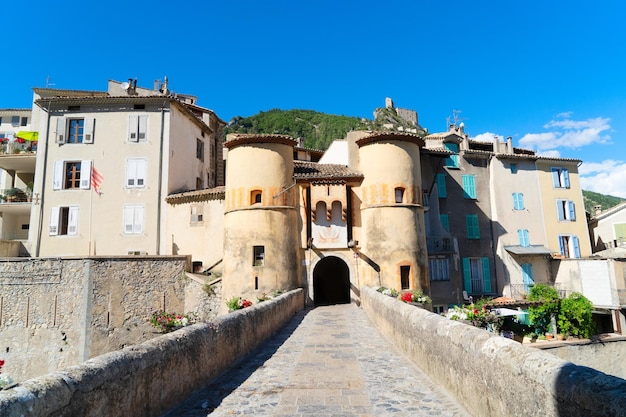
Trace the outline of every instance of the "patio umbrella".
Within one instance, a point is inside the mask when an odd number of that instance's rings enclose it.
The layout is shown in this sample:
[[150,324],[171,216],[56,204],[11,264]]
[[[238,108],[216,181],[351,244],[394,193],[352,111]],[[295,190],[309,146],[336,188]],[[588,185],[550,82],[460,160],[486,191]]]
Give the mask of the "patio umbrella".
[[38,132],[22,131],[17,133],[16,137],[19,138],[23,139],[27,141],[38,141]]

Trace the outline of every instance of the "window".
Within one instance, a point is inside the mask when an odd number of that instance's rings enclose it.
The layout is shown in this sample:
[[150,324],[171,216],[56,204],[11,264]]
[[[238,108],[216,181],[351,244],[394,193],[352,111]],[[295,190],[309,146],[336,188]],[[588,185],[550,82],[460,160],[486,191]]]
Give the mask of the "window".
[[575,210],[575,206],[573,201],[569,200],[556,200],[557,208],[557,216],[559,221],[576,221]]
[[400,266],[401,287],[402,291],[410,288],[410,284],[409,280],[410,274],[410,266]]
[[263,266],[264,264],[264,246],[253,246],[253,266]]
[[66,206],[64,207],[51,207],[49,230],[49,235],[53,236],[60,235],[67,235],[72,236],[77,235],[79,206]]
[[87,160],[81,161],[56,161],[54,166],[53,187],[54,190],[69,189],[89,189],[91,184],[91,161]]
[[144,205],[124,205],[124,234],[128,235],[132,234],[134,235],[143,233],[144,221]]
[[614,231],[614,238],[617,240],[625,240],[626,238],[626,223],[614,223],[613,227]]
[[201,226],[203,223],[203,206],[201,205],[193,205],[191,206],[191,210],[190,225],[193,226]]
[[463,258],[464,289],[470,293],[474,294],[491,293],[491,281],[490,274],[489,259],[485,257],[481,258]]
[[577,237],[572,235],[559,235],[558,239],[559,239],[560,252],[564,257],[569,258],[580,258],[580,254],[579,241]]
[[200,177],[196,177],[196,190],[200,190],[204,188],[203,185],[203,179]]
[[11,119],[11,125],[14,127],[18,127],[20,123],[20,116],[12,116]]
[[437,174],[436,176],[436,180],[438,195],[439,198],[446,198],[447,196],[446,181],[446,175],[444,174]]
[[57,122],[56,143],[60,144],[69,143],[73,144],[88,143],[93,143],[94,127],[96,121],[92,118],[58,118]]
[[525,263],[521,265],[522,271],[522,280],[524,287],[525,293],[529,292],[531,287],[535,284],[534,282],[532,270],[532,264],[528,263]]
[[510,165],[510,170],[511,174],[516,174],[518,170],[517,165],[518,164],[512,163]]
[[431,281],[449,281],[449,262],[448,258],[439,258],[429,257],[429,275]]
[[20,124],[22,127],[27,126],[28,122],[28,117],[23,117],[21,118],[21,122]]
[[196,156],[200,161],[204,161],[204,142],[199,139],[197,139],[196,144]]
[[476,199],[476,198],[475,175],[466,174],[462,176],[462,181],[464,194],[464,198],[469,199]]
[[432,311],[436,314],[440,315],[445,313],[447,311],[446,306],[442,305],[435,305],[437,306],[433,306],[433,310]]
[[[451,155],[446,159],[445,164],[445,166],[451,168],[458,168],[459,166],[459,156],[457,155]],[[455,143],[444,143],[444,147],[449,151],[458,154],[459,150],[459,145]]]
[[518,233],[519,245],[522,247],[529,247],[530,245],[529,235],[529,231],[526,229],[518,229]]
[[126,162],[126,188],[144,188],[146,182],[147,158],[128,158]]
[[260,204],[262,201],[262,191],[258,190],[254,190],[251,193],[250,205],[256,204]]
[[143,142],[147,141],[147,123],[148,115],[129,115],[128,138],[128,142]]
[[569,176],[568,169],[559,167],[552,167],[551,169],[553,181],[553,186],[556,188],[570,188]]
[[466,230],[468,239],[480,239],[480,233],[478,215],[476,214],[470,214],[466,216]]
[[396,187],[395,190],[395,202],[397,203],[401,203],[403,202],[404,194],[404,188],[400,187]]
[[524,210],[524,201],[523,194],[521,193],[513,193],[512,196],[513,196],[513,200],[514,210]]
[[450,231],[449,222],[449,215],[446,213],[442,214],[440,214],[440,220],[442,225],[445,230],[449,232]]

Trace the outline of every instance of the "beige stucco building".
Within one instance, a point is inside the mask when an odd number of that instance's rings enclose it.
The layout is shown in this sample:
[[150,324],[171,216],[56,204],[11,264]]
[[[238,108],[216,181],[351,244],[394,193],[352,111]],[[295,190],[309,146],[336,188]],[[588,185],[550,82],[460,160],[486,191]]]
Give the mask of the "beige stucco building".
[[109,81],[108,92],[92,92],[45,89],[35,89],[35,111],[39,113],[39,147],[33,192],[39,197],[30,214],[30,253],[34,256],[72,256],[138,254],[165,255],[175,251],[172,235],[168,230],[166,197],[171,193],[215,187],[222,183],[222,148],[217,143],[224,123],[210,110],[197,106],[195,96],[171,95],[165,82],[152,89],[137,88],[135,80],[124,83]]

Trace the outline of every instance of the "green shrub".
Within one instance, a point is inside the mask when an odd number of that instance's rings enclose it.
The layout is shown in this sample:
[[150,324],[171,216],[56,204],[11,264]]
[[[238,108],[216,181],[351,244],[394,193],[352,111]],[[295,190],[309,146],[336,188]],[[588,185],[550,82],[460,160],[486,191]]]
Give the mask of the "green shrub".
[[558,292],[554,288],[544,284],[537,284],[531,288],[527,298],[530,301],[543,301],[542,305],[533,306],[528,308],[530,322],[535,329],[535,333],[539,335],[544,334],[549,331],[551,324],[551,316],[557,316],[559,312],[559,297]]
[[559,333],[562,333],[583,338],[588,338],[595,334],[595,324],[592,317],[593,304],[585,297],[580,293],[576,292],[571,294],[560,302],[560,311],[558,315],[558,323]]

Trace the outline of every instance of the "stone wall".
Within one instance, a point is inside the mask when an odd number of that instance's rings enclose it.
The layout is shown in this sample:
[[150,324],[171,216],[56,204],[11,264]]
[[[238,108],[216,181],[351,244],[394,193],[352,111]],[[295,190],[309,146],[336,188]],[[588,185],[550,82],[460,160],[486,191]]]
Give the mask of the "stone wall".
[[562,359],[572,362],[576,364],[590,367],[610,375],[626,379],[626,337],[620,336],[615,336],[608,338],[603,338],[595,339],[591,341],[565,342],[559,344],[551,343],[550,346],[544,346],[536,345],[535,347],[541,349]]
[[3,371],[17,381],[21,381],[81,363],[89,358],[147,340],[159,335],[148,321],[151,313],[157,310],[180,313],[186,312],[186,295],[188,258],[180,256],[166,257],[125,257],[115,258],[97,257],[81,259],[56,258],[14,259],[0,263],[0,358],[7,360]]
[[601,417],[626,415],[626,381],[600,372],[594,369],[574,365],[546,352],[528,347],[469,325],[447,319],[423,309],[412,306],[364,287],[361,291],[362,305],[368,316],[387,337],[438,384],[445,388],[468,410],[475,416],[496,416]]
[[295,313],[304,307],[304,290],[298,289],[245,309],[219,317],[211,324],[196,324],[155,338],[144,343],[96,357],[80,365],[27,381],[12,389],[0,391],[0,417],[14,417],[26,415],[35,417],[52,416],[76,416],[93,417],[122,415],[135,416],[158,416],[170,409],[196,390],[204,386],[282,327]]

